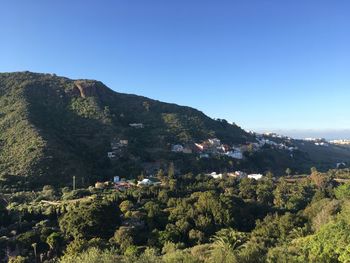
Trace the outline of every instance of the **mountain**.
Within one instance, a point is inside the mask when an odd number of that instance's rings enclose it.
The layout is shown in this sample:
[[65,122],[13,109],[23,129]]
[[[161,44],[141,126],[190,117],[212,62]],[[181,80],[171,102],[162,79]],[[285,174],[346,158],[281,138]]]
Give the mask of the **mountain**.
[[[213,137],[220,137],[223,142],[232,143],[241,143],[249,140],[253,140],[252,136],[237,126],[211,119],[199,111],[189,107],[184,107],[173,104],[165,103],[139,96],[118,93],[111,90],[99,81],[85,80],[72,80],[50,74],[40,74],[28,72],[0,74],[0,168],[1,176],[7,180],[26,180],[35,184],[60,184],[71,180],[72,176],[88,179],[104,178],[122,169],[116,165],[115,172],[111,171],[111,165],[107,155],[112,140],[116,138],[129,140],[128,150],[134,154],[124,161],[125,165],[130,161],[154,162],[155,153],[161,153],[168,150],[171,143],[186,143],[203,140]],[[144,129],[137,129],[130,127],[130,123],[143,123]]]
[[[265,148],[258,152],[249,154],[242,161],[225,158],[199,159],[197,154],[176,154],[171,152],[171,146],[175,144],[190,145],[212,138],[219,138],[224,145],[241,145],[258,142],[256,136],[246,132],[235,124],[230,124],[224,120],[214,120],[194,108],[165,103],[140,96],[118,93],[105,86],[102,82],[91,80],[73,80],[51,74],[43,74],[27,72],[0,73],[0,176],[2,184],[38,187],[47,184],[63,186],[70,182],[75,175],[78,184],[85,185],[100,180],[106,180],[118,175],[131,178],[153,169],[167,169],[170,163],[175,163],[176,170],[183,172],[223,171],[235,169],[244,169],[248,171],[264,171],[271,170],[280,174],[288,167],[292,167],[295,171],[309,169],[310,165],[325,163],[325,166],[334,166],[334,161],[341,160],[350,160],[350,151],[339,151],[336,160],[327,163],[327,160],[318,160],[319,156],[315,152],[325,152],[322,148],[303,147],[306,149],[296,151],[292,159],[289,151]],[[126,142],[128,146],[118,150],[118,158],[108,158],[106,154],[112,150],[113,143],[118,144],[119,140]],[[139,124],[134,127],[129,124]]]

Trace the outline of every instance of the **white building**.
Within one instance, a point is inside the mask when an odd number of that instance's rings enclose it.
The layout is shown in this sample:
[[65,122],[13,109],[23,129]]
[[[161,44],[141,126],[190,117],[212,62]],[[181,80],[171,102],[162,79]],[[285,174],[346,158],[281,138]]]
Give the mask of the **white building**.
[[332,140],[334,141],[330,141],[330,143],[334,144],[345,145],[350,145],[350,140]]
[[218,147],[222,144],[221,143],[220,139],[214,138],[210,139],[208,139],[209,144],[213,145],[212,146]]
[[243,153],[239,150],[240,151],[236,150],[234,151],[230,151],[226,153],[227,156],[232,158],[239,159],[243,159]]
[[217,172],[213,172],[209,174],[206,174],[206,175],[211,177],[215,179],[222,179],[222,175],[223,176],[220,172],[220,174],[215,173]]
[[184,148],[182,145],[176,144],[177,145],[173,145],[171,151],[174,152],[178,152],[176,153],[180,152],[183,152]]
[[152,183],[153,182],[149,179],[146,178],[140,181],[138,181],[138,185],[151,185]]
[[144,125],[141,123],[130,123],[129,126],[137,129],[142,128],[144,128]]
[[200,155],[201,160],[203,158],[209,158],[209,154],[205,153],[203,153],[201,154]]
[[261,174],[252,174],[248,175],[248,178],[256,180],[258,180],[262,179],[263,175]]
[[161,183],[160,181],[156,180],[152,180],[148,178],[146,178],[140,181],[138,181],[138,186],[147,186],[156,185],[160,185]]
[[123,139],[119,141],[120,145],[123,146],[127,146],[128,144],[128,140]]
[[115,158],[116,156],[114,152],[108,152],[107,154],[108,158]]

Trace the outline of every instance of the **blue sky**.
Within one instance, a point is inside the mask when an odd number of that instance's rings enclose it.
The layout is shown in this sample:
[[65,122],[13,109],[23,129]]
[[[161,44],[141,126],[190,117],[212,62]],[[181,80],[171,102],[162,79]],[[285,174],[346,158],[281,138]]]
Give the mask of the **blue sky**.
[[116,91],[139,94],[160,100],[195,107],[212,117],[224,118],[235,122],[244,128],[256,130],[333,130],[350,129],[350,2],[346,0],[244,0],[238,1],[208,0],[117,0],[91,1],[87,0],[61,1],[38,0],[32,1],[2,0],[0,12],[0,72],[28,70],[38,72],[50,72],[74,78],[87,78],[100,80]]

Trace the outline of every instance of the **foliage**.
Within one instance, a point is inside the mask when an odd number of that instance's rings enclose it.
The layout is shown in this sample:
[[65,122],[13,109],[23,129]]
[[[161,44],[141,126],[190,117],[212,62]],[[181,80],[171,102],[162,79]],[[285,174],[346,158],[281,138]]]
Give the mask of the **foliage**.
[[[198,263],[221,262],[343,262],[349,261],[350,200],[347,194],[348,188],[347,184],[334,187],[332,182],[325,188],[321,188],[307,177],[291,181],[287,178],[273,179],[272,174],[258,181],[247,179],[238,180],[228,177],[221,179],[214,179],[200,174],[196,175],[190,173],[173,177],[176,182],[176,189],[167,184],[151,187],[141,187],[120,191],[113,189],[79,189],[85,195],[66,198],[72,191],[66,189],[61,193],[49,185],[36,191],[3,194],[2,211],[6,211],[7,224],[1,230],[0,245],[14,252],[17,247],[23,257],[17,260],[35,261],[35,254],[44,261],[77,262],[192,262]],[[0,256],[6,256],[5,250],[0,251]]]
[[72,237],[75,239],[85,238],[102,237],[111,237],[116,227],[120,222],[120,214],[118,206],[115,202],[103,202],[99,203],[98,201],[92,204],[86,203],[79,204],[78,206],[74,206],[66,213],[60,218],[59,223],[60,227],[62,231],[68,238]]

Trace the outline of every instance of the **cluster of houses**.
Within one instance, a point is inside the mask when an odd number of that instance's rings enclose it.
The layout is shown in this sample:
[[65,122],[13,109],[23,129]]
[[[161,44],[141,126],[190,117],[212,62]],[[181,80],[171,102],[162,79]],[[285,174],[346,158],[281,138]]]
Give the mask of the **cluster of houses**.
[[326,139],[322,138],[305,138],[304,141],[310,142],[317,146],[322,146],[327,147],[329,146],[329,142]]
[[[230,146],[226,144],[221,143],[220,139],[216,138],[209,139],[201,143],[195,143],[192,145],[188,145],[184,146],[179,144],[172,145],[171,151],[178,153],[188,153],[186,154],[194,153],[198,153],[200,158],[209,158],[215,156],[227,156],[231,158],[240,160],[244,159],[243,153],[250,150],[255,151],[259,151],[262,147],[267,146],[278,149],[285,150],[292,152],[298,149],[298,147],[288,145],[282,142],[278,143],[265,137],[268,135],[256,135],[256,142],[253,142],[242,145],[236,145]],[[288,137],[281,136],[274,134],[272,135],[271,137],[282,139],[291,139]]]
[[[100,189],[115,189],[120,191],[124,191],[133,188],[140,187],[159,186],[162,184],[160,180],[154,176],[150,176],[139,181],[135,182],[135,180],[127,180],[118,176],[114,176],[113,182],[109,181],[103,182],[95,182],[95,188]],[[211,177],[215,179],[220,179],[224,178],[224,176],[236,178],[237,179],[248,178],[256,180],[259,180],[263,178],[263,174],[248,174],[244,172],[240,171],[236,171],[234,172],[222,173],[218,173],[214,172],[205,174],[206,176]]]
[[270,137],[278,139],[289,140],[293,139],[292,138],[287,136],[282,135],[271,132],[267,132],[262,134],[265,136]]
[[240,147],[231,146],[224,144],[221,143],[220,139],[216,138],[212,138],[205,141],[201,143],[195,143],[192,145],[188,145],[184,146],[179,144],[172,145],[171,151],[173,152],[180,153],[185,153],[189,154],[194,153],[198,153],[200,158],[209,158],[212,156],[226,155],[226,156],[237,159],[243,159],[243,153]]
[[222,179],[224,175],[228,176],[229,177],[238,178],[236,179],[248,178],[256,180],[259,180],[263,178],[263,175],[261,174],[248,174],[241,171],[237,171],[233,172],[229,172],[224,174],[220,173],[218,173],[214,172],[210,173],[204,175],[211,177],[215,179]]
[[113,181],[113,182],[109,181],[105,182],[96,182],[95,184],[95,188],[102,189],[109,188],[113,188],[120,191],[123,191],[131,188],[149,186],[157,186],[161,185],[161,181],[155,177],[151,177],[145,178],[139,181],[138,180],[136,184],[134,180],[126,180],[125,178],[121,178],[118,176],[114,176]]
[[269,139],[267,139],[262,136],[261,136],[256,137],[256,138],[258,142],[257,144],[257,148],[260,148],[266,145],[267,145],[274,148],[282,150],[294,151],[298,149],[298,147],[294,146],[289,146],[284,143],[278,143]]
[[128,140],[122,139],[113,139],[111,142],[111,151],[107,152],[107,157],[111,159],[118,158],[122,155],[128,145]]
[[330,141],[331,144],[340,145],[350,145],[350,140],[343,139],[341,140],[334,140]]

